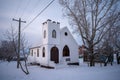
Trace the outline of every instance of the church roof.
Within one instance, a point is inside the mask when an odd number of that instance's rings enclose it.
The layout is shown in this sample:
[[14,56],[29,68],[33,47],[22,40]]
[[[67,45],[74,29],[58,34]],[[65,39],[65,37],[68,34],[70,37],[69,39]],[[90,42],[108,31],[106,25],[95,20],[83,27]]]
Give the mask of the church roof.
[[34,46],[36,47],[32,47],[29,49],[39,48],[42,46]]
[[71,40],[72,38],[74,42],[78,45],[77,41],[75,39],[72,34],[67,27],[64,27],[59,30],[62,32],[67,31],[68,33],[71,37]]

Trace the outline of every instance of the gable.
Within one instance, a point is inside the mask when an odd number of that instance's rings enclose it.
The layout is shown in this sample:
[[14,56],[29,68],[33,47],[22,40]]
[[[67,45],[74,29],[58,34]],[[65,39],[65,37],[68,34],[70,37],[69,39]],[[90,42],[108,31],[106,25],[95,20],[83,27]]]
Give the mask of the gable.
[[74,43],[77,47],[78,45],[76,41],[70,32],[67,27],[63,27],[65,28],[62,28],[60,32],[61,36],[61,40],[64,42],[68,42],[69,40],[69,43]]

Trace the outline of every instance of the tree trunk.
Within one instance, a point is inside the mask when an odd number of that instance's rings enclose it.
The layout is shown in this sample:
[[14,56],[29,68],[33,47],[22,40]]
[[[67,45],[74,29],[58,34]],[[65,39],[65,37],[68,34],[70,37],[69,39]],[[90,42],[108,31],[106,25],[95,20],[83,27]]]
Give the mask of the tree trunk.
[[90,51],[89,49],[90,55],[90,59],[89,57],[90,61],[90,67],[95,66],[94,60],[94,56],[93,52],[94,54],[93,47],[94,46],[90,46]]
[[17,61],[17,68],[19,68],[19,61]]
[[116,54],[117,60],[117,64],[120,64],[119,59],[119,54],[118,53]]
[[90,56],[90,67],[95,66],[94,59],[94,55],[92,53]]
[[18,53],[16,53],[17,55],[17,68],[19,68],[20,62],[20,57]]

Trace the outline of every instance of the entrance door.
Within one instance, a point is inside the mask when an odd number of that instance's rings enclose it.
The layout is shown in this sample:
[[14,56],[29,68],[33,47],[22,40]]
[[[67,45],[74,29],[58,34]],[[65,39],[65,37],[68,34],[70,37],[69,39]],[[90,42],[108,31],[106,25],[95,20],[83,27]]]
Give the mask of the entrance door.
[[57,47],[52,47],[51,50],[51,56],[50,54],[51,58],[50,57],[51,61],[54,61],[55,63],[59,63],[59,52]]

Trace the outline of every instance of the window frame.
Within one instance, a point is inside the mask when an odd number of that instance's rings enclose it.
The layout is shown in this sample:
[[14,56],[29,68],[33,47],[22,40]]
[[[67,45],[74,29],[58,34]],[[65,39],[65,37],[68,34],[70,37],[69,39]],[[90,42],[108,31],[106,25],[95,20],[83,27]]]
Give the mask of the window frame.
[[46,38],[46,30],[44,30],[44,38]]
[[45,47],[43,47],[42,52],[42,57],[45,57]]
[[31,56],[33,56],[33,48],[31,51]]
[[68,46],[66,44],[63,49],[63,57],[69,57],[70,55],[70,51]]
[[37,49],[37,57],[39,57],[39,49]]
[[52,38],[56,38],[56,30],[53,30],[52,33]]
[[63,34],[66,36],[68,36],[68,33],[66,32]]

